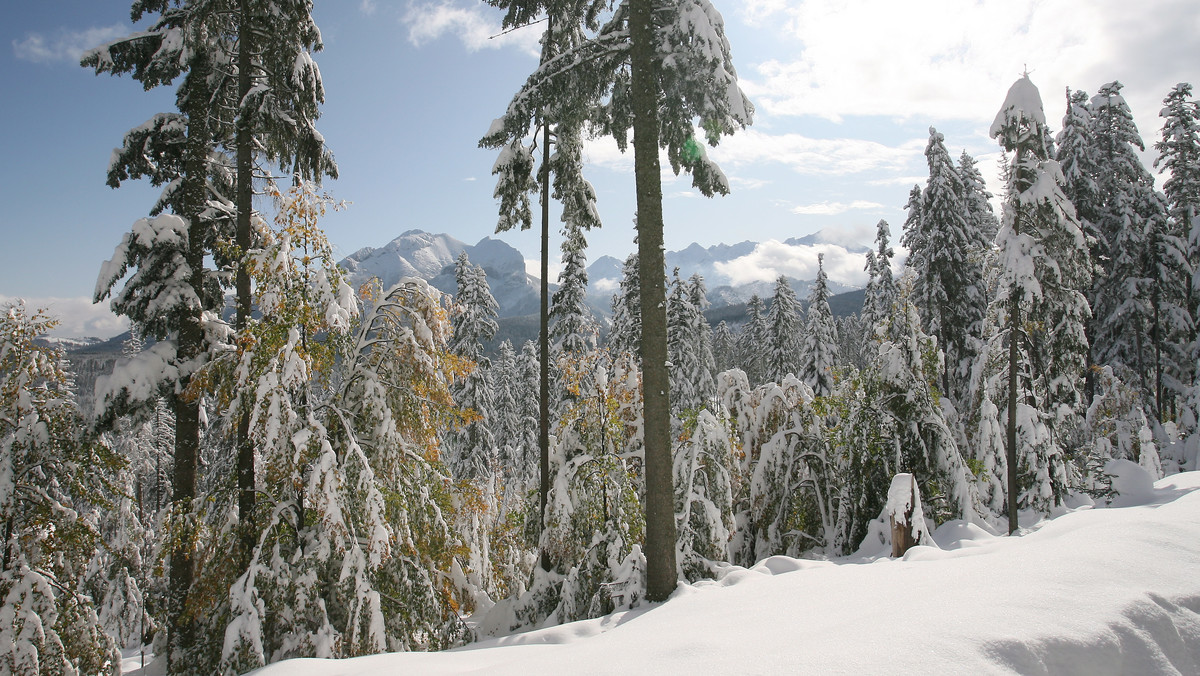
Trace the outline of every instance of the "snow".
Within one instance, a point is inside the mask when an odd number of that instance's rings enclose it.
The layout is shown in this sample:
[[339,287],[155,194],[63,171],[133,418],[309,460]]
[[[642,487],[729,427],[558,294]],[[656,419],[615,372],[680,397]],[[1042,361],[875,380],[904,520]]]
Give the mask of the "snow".
[[1010,119],[1015,120],[1025,119],[1044,127],[1046,123],[1041,97],[1037,88],[1026,75],[1014,82],[1007,93],[1006,97],[989,130],[989,137],[993,138],[1000,135]]
[[395,673],[449,674],[632,673],[936,673],[1044,673],[1067,674],[1196,673],[1200,668],[1200,582],[1194,574],[1200,553],[1200,473],[1181,473],[1149,485],[1136,463],[1112,468],[1137,506],[1080,509],[1021,531],[1017,537],[997,537],[963,521],[945,524],[932,535],[941,548],[915,547],[902,559],[850,557],[829,562],[772,557],[749,569],[732,566],[722,569],[721,580],[681,586],[667,603],[474,644],[446,653],[398,653],[340,661],[298,660],[275,664],[254,673],[260,676],[366,676]]

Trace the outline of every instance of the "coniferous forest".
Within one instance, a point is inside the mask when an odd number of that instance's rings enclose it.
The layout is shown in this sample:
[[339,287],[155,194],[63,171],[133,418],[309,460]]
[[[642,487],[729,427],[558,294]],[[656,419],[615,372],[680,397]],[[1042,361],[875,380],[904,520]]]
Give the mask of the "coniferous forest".
[[[43,311],[16,304],[0,320],[0,519],[5,535],[0,586],[0,672],[20,674],[117,674],[121,650],[146,644],[173,674],[240,674],[283,659],[448,649],[490,636],[599,616],[667,599],[681,579],[692,582],[778,555],[823,560],[892,544],[895,475],[911,474],[914,512],[934,526],[959,518],[1000,535],[1065,510],[1075,495],[1100,500],[1114,494],[1112,461],[1132,461],[1153,478],[1200,468],[1200,107],[1188,83],[1163,93],[1162,129],[1147,138],[1136,127],[1118,81],[1046,102],[1027,74],[1000,93],[990,134],[1003,154],[1002,185],[987,186],[973,157],[952,157],[942,132],[929,128],[926,183],[912,187],[900,228],[879,221],[861,312],[835,318],[823,268],[805,299],[781,275],[770,298],[751,298],[744,322],[708,324],[705,279],[664,265],[660,155],[708,198],[728,193],[731,185],[704,148],[752,123],[753,105],[739,88],[720,14],[708,0],[545,1],[486,0],[505,12],[505,29],[545,19],[540,64],[481,138],[454,141],[494,149],[498,230],[542,229],[542,340],[494,347],[498,309],[483,270],[462,254],[454,265],[458,293],[445,295],[420,278],[351,288],[322,229],[322,216],[341,206],[319,187],[339,169],[317,126],[325,93],[315,59],[322,46],[308,0],[136,0],[131,12],[151,27],[85,53],[82,67],[172,91],[178,106],[130,129],[110,162],[108,185],[144,180],[163,190],[99,265],[95,297],[129,320],[133,334],[111,374],[99,377],[86,415],[65,353],[38,340],[55,322]],[[625,262],[609,325],[586,305],[588,232],[601,226],[582,143],[607,135],[634,154],[638,249]],[[551,256],[562,263],[553,295],[547,280]],[[561,252],[549,252],[549,229],[561,234]]]

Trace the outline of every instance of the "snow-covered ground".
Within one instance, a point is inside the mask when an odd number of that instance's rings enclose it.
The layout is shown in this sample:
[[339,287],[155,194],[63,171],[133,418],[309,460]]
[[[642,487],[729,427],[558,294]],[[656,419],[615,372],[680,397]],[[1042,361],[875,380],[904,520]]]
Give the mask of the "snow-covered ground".
[[719,581],[681,587],[668,602],[643,609],[483,642],[445,653],[381,655],[341,661],[297,660],[278,663],[254,673],[258,676],[368,676],[398,673],[424,674],[843,673],[1200,674],[1200,472],[1178,474],[1151,485],[1131,470],[1120,480],[1124,493],[1110,508],[1081,508],[1022,532],[1019,537],[994,537],[961,521],[943,525],[933,534],[940,548],[916,547],[900,560],[874,557],[821,562],[772,557],[752,569],[730,567]]

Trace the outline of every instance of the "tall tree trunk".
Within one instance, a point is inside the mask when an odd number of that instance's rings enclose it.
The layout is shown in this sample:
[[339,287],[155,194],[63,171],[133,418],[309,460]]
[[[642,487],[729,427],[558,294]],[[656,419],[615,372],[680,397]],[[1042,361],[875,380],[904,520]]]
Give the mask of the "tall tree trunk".
[[663,236],[662,198],[659,157],[659,131],[655,45],[651,0],[632,0],[630,6],[631,65],[639,271],[641,287],[643,392],[645,445],[647,597],[649,601],[663,601],[675,590],[678,579],[675,554],[676,538],[670,431],[669,377],[667,366],[667,344]]
[[[543,120],[542,192],[539,327],[539,427],[538,434],[539,456],[539,483],[540,525],[544,530],[546,524],[548,496],[550,488],[549,447],[549,351],[548,328],[549,300],[548,280],[549,268],[549,202],[550,198],[549,145],[550,138],[548,120]],[[552,563],[548,551],[544,548],[539,556],[542,570],[551,571]]]
[[[192,511],[196,492],[200,429],[199,414],[200,398],[189,391],[192,375],[186,374],[180,379],[179,390],[173,401],[176,419],[169,561],[168,598],[168,642],[167,673],[187,673],[188,662],[196,640],[195,620],[188,613],[188,599],[194,576]],[[207,198],[207,164],[210,142],[208,123],[209,102],[206,81],[211,68],[204,50],[196,50],[191,59],[184,110],[188,118],[183,185],[183,216],[189,222],[189,239],[186,261],[191,270],[189,284],[203,297],[204,227],[201,217]],[[178,334],[178,360],[182,365],[191,362],[204,351],[203,309],[196,306],[181,324]]]
[[1008,518],[1008,534],[1014,533],[1018,527],[1018,500],[1017,441],[1016,427],[1017,423],[1018,347],[1019,315],[1020,309],[1018,292],[1014,288],[1010,293],[1009,327],[1008,400],[1006,462],[1007,466]]
[[[236,157],[237,175],[236,198],[236,244],[241,258],[236,273],[236,312],[235,325],[239,336],[244,340],[251,316],[251,286],[246,257],[251,245],[253,159],[250,119],[239,109],[236,133]],[[238,507],[242,559],[247,563],[256,541],[254,526],[255,488],[255,464],[254,449],[249,437],[250,402],[243,401],[238,417],[236,436],[237,453]],[[251,89],[252,34],[252,20],[249,0],[239,0],[240,19],[238,40],[238,94],[239,106]]]
[[[543,155],[540,169],[542,185],[541,208],[541,238],[539,320],[539,426],[538,435],[539,457],[539,528],[544,529],[546,525],[550,481],[549,450],[549,341],[548,337],[549,305],[549,289],[548,285],[549,263],[550,150],[550,136],[548,110],[542,120],[543,134],[542,147]],[[543,62],[549,58],[552,40],[552,18],[548,16],[546,37],[542,57]],[[548,551],[544,547],[540,553],[540,565],[544,571],[551,571],[553,563]]]

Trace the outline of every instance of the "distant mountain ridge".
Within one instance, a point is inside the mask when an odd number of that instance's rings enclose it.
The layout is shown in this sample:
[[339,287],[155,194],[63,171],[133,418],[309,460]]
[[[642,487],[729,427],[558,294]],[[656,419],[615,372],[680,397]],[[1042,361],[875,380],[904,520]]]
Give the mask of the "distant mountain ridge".
[[435,288],[453,295],[457,289],[454,268],[457,258],[465,251],[471,263],[483,268],[502,317],[525,315],[537,312],[539,304],[537,279],[526,272],[523,254],[505,242],[486,237],[474,245],[469,245],[447,234],[434,234],[415,229],[407,231],[381,248],[365,247],[346,257],[339,263],[348,273],[350,283],[355,287],[377,276],[386,289],[405,277],[416,277],[428,280]]
[[[408,276],[424,278],[441,291],[451,294],[457,292],[453,265],[464,250],[473,264],[483,267],[493,294],[498,301],[500,318],[517,317],[536,313],[538,306],[538,279],[526,272],[524,258],[520,251],[502,241],[487,236],[472,246],[446,234],[436,234],[414,229],[406,231],[383,247],[364,247],[340,261],[349,274],[349,281],[356,286],[378,276],[385,288]],[[694,243],[683,249],[666,253],[667,273],[678,267],[683,278],[699,273],[707,282],[709,299],[713,308],[742,305],[755,293],[766,300],[774,294],[775,279],[732,284],[729,276],[721,267],[753,254],[761,244],[749,240],[733,244],[719,244],[706,247]],[[589,286],[587,300],[597,315],[609,316],[612,295],[617,291],[623,265],[622,260],[606,255],[597,258],[588,266]],[[818,244],[837,244],[852,253],[866,253],[867,247],[847,246],[827,239],[819,232],[800,238],[791,238],[782,243],[791,246],[814,246]],[[813,281],[788,277],[794,291],[802,300],[808,295]],[[831,293],[839,294],[855,290],[855,286],[831,279],[829,285]]]

